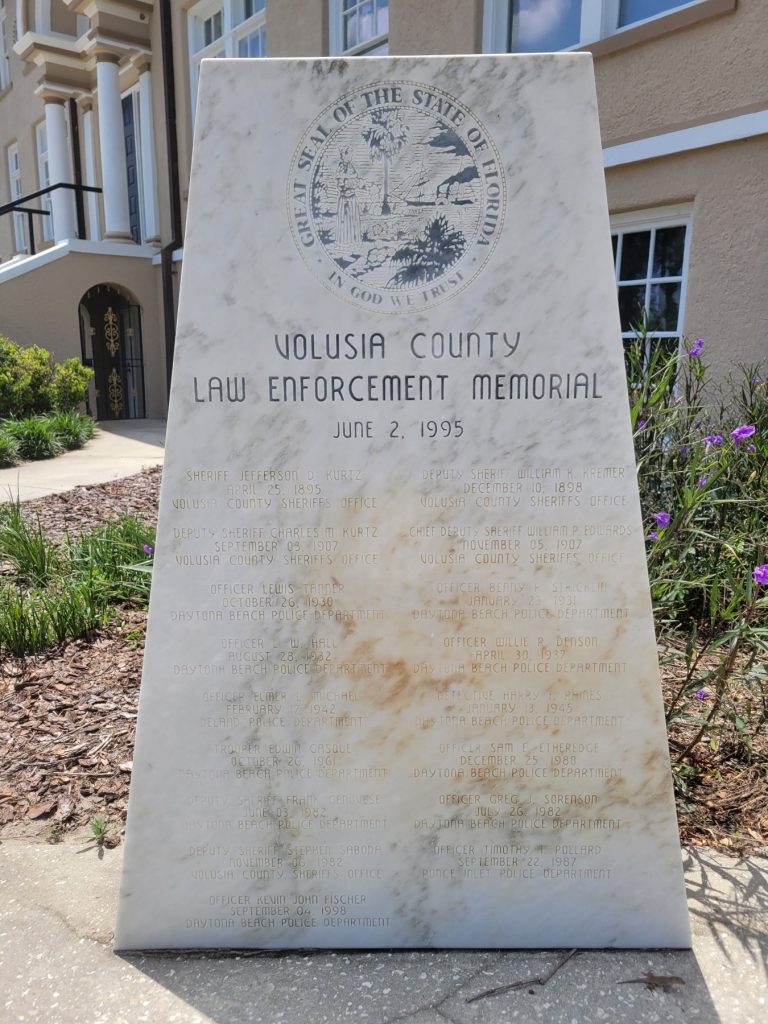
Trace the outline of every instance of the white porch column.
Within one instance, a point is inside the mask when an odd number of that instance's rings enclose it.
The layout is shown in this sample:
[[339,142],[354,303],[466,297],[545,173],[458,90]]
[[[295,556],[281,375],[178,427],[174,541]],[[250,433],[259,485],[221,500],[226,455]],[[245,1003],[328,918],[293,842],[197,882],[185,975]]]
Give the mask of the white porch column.
[[[52,185],[62,182],[72,184],[64,102],[64,99],[45,98],[45,118],[48,152],[49,177]],[[51,193],[53,228],[54,239],[56,243],[77,237],[76,227],[74,194],[71,190],[59,189]]]
[[103,238],[118,241],[131,242],[128,191],[121,99],[119,89],[118,56],[108,53],[99,53],[97,57],[96,71],[97,75],[98,115],[105,229]]
[[145,232],[145,241],[159,241],[160,236],[157,209],[157,196],[155,150],[155,140],[152,104],[152,84],[149,58],[144,58],[135,64],[139,73],[139,118],[140,140],[139,151],[141,159],[141,167]]
[[[90,101],[86,101],[83,106],[83,128],[85,172],[86,184],[95,186],[98,182],[95,154],[94,116]],[[85,193],[85,202],[88,215],[88,238],[92,240],[99,240],[101,236],[99,201],[98,193]]]

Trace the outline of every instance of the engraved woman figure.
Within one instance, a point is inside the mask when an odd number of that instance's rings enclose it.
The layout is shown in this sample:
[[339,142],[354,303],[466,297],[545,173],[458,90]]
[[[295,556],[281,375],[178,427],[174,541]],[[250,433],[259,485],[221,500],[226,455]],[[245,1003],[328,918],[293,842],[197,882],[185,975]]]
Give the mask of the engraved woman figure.
[[360,214],[357,203],[356,194],[357,182],[359,175],[357,170],[351,161],[349,147],[345,147],[340,153],[337,177],[339,196],[337,211],[337,225],[336,236],[337,244],[345,246],[359,243],[362,237]]

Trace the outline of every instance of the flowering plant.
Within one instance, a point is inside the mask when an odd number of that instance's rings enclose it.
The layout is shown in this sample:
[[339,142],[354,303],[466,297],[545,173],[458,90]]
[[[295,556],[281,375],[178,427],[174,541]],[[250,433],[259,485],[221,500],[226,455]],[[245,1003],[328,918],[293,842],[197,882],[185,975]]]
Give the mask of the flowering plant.
[[758,736],[768,725],[768,668],[760,667],[768,658],[768,407],[764,370],[746,367],[739,378],[717,391],[710,383],[702,338],[689,347],[649,339],[641,324],[637,339],[626,346],[629,393],[655,619],[668,677],[678,680],[667,692],[667,719],[677,743],[673,760],[677,789],[685,794],[706,771],[704,749],[710,758],[723,745],[749,761]]

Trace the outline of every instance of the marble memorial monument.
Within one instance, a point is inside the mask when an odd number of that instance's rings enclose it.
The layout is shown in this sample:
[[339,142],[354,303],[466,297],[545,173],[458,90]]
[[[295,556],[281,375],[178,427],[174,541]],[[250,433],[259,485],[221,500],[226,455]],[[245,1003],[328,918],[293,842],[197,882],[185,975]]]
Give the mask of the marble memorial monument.
[[591,57],[564,55],[203,62],[200,85],[164,476],[116,939],[118,949],[193,947],[685,947],[690,945],[628,413]]

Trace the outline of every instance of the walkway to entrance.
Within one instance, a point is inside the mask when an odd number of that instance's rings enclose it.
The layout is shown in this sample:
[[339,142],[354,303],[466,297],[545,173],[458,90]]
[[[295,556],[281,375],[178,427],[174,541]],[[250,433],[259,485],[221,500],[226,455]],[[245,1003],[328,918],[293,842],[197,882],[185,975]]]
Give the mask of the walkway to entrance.
[[28,463],[0,470],[0,501],[6,501],[10,498],[24,501],[70,490],[76,487],[106,482],[135,474],[144,469],[163,464],[166,421],[141,419],[135,420],[112,421],[101,424],[95,438],[81,450],[69,452],[54,459]]

